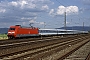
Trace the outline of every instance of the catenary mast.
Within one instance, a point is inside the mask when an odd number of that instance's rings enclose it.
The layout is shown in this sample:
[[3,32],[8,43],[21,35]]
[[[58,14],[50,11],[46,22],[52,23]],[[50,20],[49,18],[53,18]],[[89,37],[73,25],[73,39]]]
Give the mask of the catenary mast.
[[64,28],[66,31],[66,12],[63,14],[65,15],[64,18]]

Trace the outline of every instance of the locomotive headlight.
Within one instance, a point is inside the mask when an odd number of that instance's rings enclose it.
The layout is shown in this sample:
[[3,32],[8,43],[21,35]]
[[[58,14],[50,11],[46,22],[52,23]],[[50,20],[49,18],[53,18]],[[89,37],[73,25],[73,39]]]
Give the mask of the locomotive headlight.
[[12,32],[7,32],[10,33]]
[[13,34],[16,32],[9,32],[7,33]]
[[16,32],[11,32],[14,33]]

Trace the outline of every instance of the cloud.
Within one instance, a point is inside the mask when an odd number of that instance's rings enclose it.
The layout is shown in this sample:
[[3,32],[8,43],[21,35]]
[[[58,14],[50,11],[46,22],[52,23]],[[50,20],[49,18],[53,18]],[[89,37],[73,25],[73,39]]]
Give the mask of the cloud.
[[20,19],[25,20],[31,20],[33,18],[27,18],[23,17]]
[[63,15],[66,10],[67,15],[76,14],[77,14],[79,10],[77,6],[70,6],[66,7],[62,6],[59,6],[56,13],[58,15]]
[[28,22],[32,23],[36,23],[36,21],[35,20],[31,20]]
[[0,9],[0,13],[3,13],[7,10],[4,9]]
[[46,5],[44,5],[43,7],[42,5],[42,10],[48,10],[50,8]]
[[18,3],[13,1],[8,4],[11,4],[13,6],[18,6]]
[[65,11],[65,7],[63,6],[59,6],[56,13],[58,15],[63,15]]
[[5,23],[11,23],[9,24],[18,23],[23,23],[21,24],[29,23],[30,20],[36,20],[38,15],[38,14],[47,12],[49,9],[49,4],[52,3],[50,0],[4,0],[0,1],[0,21],[2,24]]
[[44,25],[46,23],[44,22],[38,22],[34,20],[30,20],[29,23],[32,23],[38,25]]
[[44,25],[45,23],[44,22],[40,22],[40,25]]
[[60,6],[55,10],[56,9],[51,9],[49,13],[51,15],[55,15],[53,16],[57,15],[55,16],[60,15],[64,15],[65,12],[65,10],[67,15],[78,14],[79,10],[80,9],[76,6],[70,6],[66,7],[64,6]]
[[70,6],[66,8],[66,12],[68,13],[72,13],[77,14],[79,12],[79,8],[76,6]]
[[51,9],[49,13],[49,15],[53,16],[54,14],[54,9]]

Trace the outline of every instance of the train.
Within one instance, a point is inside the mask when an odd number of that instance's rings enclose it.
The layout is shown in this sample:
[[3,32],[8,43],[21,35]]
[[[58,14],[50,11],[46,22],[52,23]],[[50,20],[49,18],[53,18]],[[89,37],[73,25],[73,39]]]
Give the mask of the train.
[[35,36],[33,37],[42,36],[46,36],[57,35],[61,35],[74,34],[87,33],[88,33],[88,31],[84,31],[72,30],[56,29],[40,29],[36,27],[24,27],[20,25],[16,25],[14,26],[10,26],[9,30],[8,28],[8,34],[7,32],[8,39],[18,38],[25,37],[31,37]]

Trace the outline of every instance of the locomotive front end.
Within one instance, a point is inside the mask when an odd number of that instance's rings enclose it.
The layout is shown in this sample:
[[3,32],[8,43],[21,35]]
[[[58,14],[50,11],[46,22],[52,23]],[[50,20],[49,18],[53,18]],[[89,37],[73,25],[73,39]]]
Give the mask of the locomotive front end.
[[11,26],[8,31],[8,34],[7,35],[9,39],[11,39],[15,38],[16,34],[15,30],[17,29],[13,26]]

